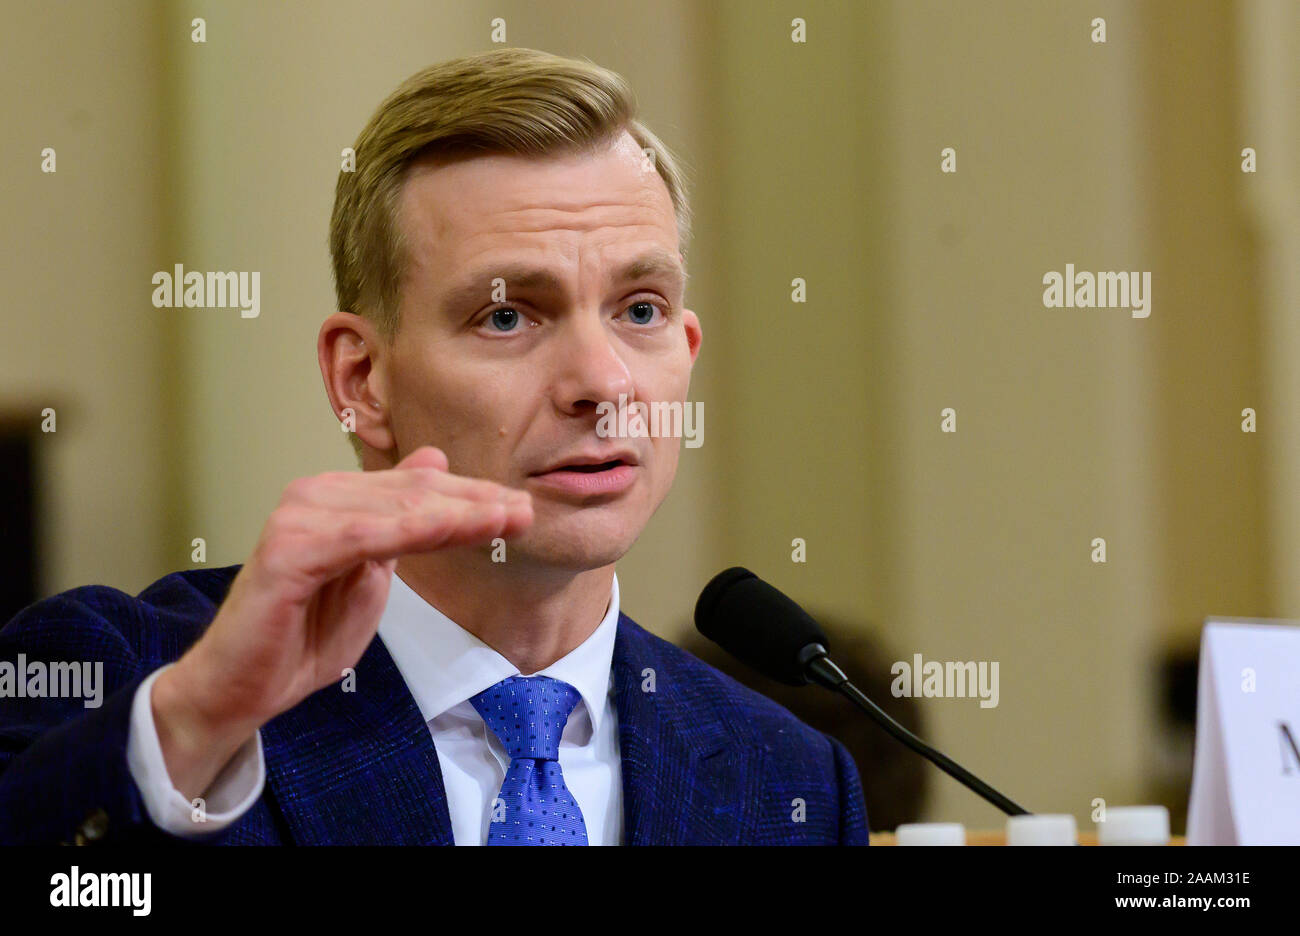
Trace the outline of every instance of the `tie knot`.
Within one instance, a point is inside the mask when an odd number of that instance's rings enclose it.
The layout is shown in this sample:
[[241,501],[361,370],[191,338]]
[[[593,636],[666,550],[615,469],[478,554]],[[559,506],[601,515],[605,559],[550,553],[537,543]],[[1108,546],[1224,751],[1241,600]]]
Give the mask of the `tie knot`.
[[572,686],[560,680],[541,676],[529,677],[516,676],[505,679],[470,699],[471,703],[500,741],[511,758],[528,758],[552,761],[558,760],[559,742],[568,719],[580,698],[580,693]]

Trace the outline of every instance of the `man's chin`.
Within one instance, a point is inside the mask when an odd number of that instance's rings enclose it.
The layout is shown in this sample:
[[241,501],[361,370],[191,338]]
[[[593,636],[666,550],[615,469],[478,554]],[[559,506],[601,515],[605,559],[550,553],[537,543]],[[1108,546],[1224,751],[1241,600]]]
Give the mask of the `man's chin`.
[[540,516],[531,528],[508,543],[508,558],[576,573],[608,566],[622,558],[632,547],[645,524],[632,525],[622,518],[572,516],[553,520]]

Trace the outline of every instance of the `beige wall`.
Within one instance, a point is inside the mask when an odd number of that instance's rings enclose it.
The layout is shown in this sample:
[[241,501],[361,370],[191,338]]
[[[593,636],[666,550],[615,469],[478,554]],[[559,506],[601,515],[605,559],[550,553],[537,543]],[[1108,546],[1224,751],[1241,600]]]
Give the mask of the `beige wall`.
[[[895,227],[899,258],[889,309],[900,337],[891,350],[902,370],[895,415],[900,433],[900,614],[892,633],[904,657],[1000,661],[1000,704],[992,710],[964,701],[929,702],[933,741],[1032,810],[1087,815],[1094,796],[1115,803],[1138,801],[1137,776],[1150,721],[1148,666],[1153,636],[1148,474],[1139,455],[1150,411],[1142,328],[1169,315],[1157,277],[1153,318],[1138,321],[1122,310],[1044,309],[1042,277],[1049,270],[1149,270],[1138,239],[1142,207],[1134,182],[1139,159],[1133,52],[1117,7],[1022,3],[989,5],[900,4],[893,29],[895,88],[889,137],[896,146],[900,205]],[[995,811],[950,782],[937,785],[931,813],[985,827],[1001,821]],[[1114,39],[1104,47],[1087,41],[1090,16],[1106,16]],[[958,172],[946,178],[937,169],[942,146],[957,148]],[[958,433],[939,432],[939,411],[946,406],[957,410]],[[1108,563],[1091,562],[1092,538],[1107,540]]]
[[[117,5],[5,3],[0,49],[4,78],[0,117],[6,140],[0,151],[0,217],[0,264],[6,289],[0,357],[0,410],[35,417],[47,406],[55,408],[57,432],[41,435],[36,455],[42,520],[41,589],[47,593],[97,581],[137,590],[154,580],[162,565],[166,502],[158,497],[165,483],[167,459],[182,456],[171,446],[164,419],[168,313],[150,305],[150,276],[158,267],[164,211],[157,173],[160,123],[157,19],[152,2],[125,2]],[[41,172],[41,151],[55,149],[57,172]]]
[[[729,74],[719,95],[733,102],[726,165],[729,305],[736,357],[728,387],[736,433],[726,440],[735,463],[752,466],[731,489],[729,546],[808,603],[871,625],[898,658],[999,661],[1002,697],[996,710],[956,701],[924,702],[931,740],[1034,808],[1085,813],[1091,796],[1133,799],[1143,722],[1124,715],[1143,711],[1146,651],[1152,628],[1140,516],[1146,492],[1136,450],[1146,410],[1138,323],[1119,313],[1047,311],[1041,307],[1041,275],[1070,261],[1097,269],[1138,267],[1131,60],[1112,46],[1103,65],[1080,27],[1078,40],[1062,50],[1029,38],[1066,32],[1069,15],[1030,3],[988,14],[985,6],[907,3],[809,17],[809,47],[790,45],[785,28],[746,27],[748,4],[732,5],[722,59]],[[977,825],[998,824],[997,813],[952,783],[940,780],[931,813]],[[1099,568],[1088,560],[1091,537],[1106,536],[1113,559]],[[810,281],[807,305],[789,302],[789,279],[799,274]],[[809,538],[807,567],[791,563],[789,539]],[[958,173],[939,173],[940,148],[957,148]],[[940,410],[957,409],[958,433],[940,433]],[[1071,81],[1025,82],[1023,75],[1047,71],[1072,75]]]
[[[1264,396],[1264,337],[1256,237],[1252,236],[1241,195],[1258,181],[1240,172],[1242,137],[1240,88],[1244,60],[1237,55],[1233,7],[1224,3],[1189,5],[1172,2],[1146,6],[1134,24],[1141,29],[1139,84],[1143,94],[1142,123],[1154,144],[1144,148],[1140,178],[1154,274],[1163,282],[1167,315],[1151,319],[1147,338],[1155,399],[1152,414],[1151,471],[1159,480],[1151,523],[1160,536],[1161,599],[1154,622],[1169,638],[1196,642],[1201,620],[1209,614],[1261,617],[1284,613],[1267,586],[1271,521],[1264,454],[1285,427]],[[1250,406],[1269,418],[1256,435],[1241,432],[1242,410]],[[1277,153],[1269,152],[1269,167],[1278,166]]]
[[[431,62],[489,47],[490,19],[505,17],[509,43],[587,56],[628,76],[649,124],[692,165],[698,214],[688,297],[706,332],[692,396],[706,404],[705,447],[684,452],[678,487],[621,569],[627,611],[661,635],[684,637],[698,588],[722,566],[745,563],[842,628],[870,629],[896,658],[999,661],[1002,700],[993,711],[962,701],[924,701],[928,738],[1033,809],[1088,814],[1094,796],[1115,804],[1145,798],[1155,743],[1154,661],[1166,645],[1193,639],[1206,613],[1300,617],[1300,592],[1288,572],[1300,557],[1297,281],[1295,114],[1296,8],[1284,3],[883,2],[437,3],[225,3],[207,8],[207,45],[189,42],[191,7],[165,1],[116,7],[14,4],[2,40],[10,83],[6,96],[6,185],[9,342],[0,344],[0,393],[8,407],[62,400],[59,437],[42,443],[50,514],[47,591],[95,580],[134,590],[188,561],[191,538],[206,538],[210,565],[241,561],[288,479],[355,463],[325,401],[313,350],[318,322],[334,308],[325,233],[340,156],[380,99],[408,74]],[[1152,270],[1153,316],[1135,321],[1124,310],[1043,309],[1041,276],[1070,262],[1092,270]],[[148,276],[179,261],[193,269],[260,270],[262,314],[152,308]],[[996,812],[937,774],[931,816],[995,827]],[[1257,179],[1236,172],[1242,145],[1264,147]],[[42,145],[59,146],[58,176],[36,171]],[[1239,433],[1241,407],[1260,408],[1261,434]],[[939,149],[957,148],[958,173],[939,173]],[[808,19],[808,44],[788,40],[793,16]],[[1108,43],[1088,41],[1093,16],[1107,18]],[[957,434],[939,432],[941,408],[958,410]],[[1091,563],[1090,540],[1106,537],[1110,561]],[[790,302],[792,278],[806,279],[808,302]],[[791,562],[793,538],[807,540],[807,563]]]
[[1261,398],[1271,424],[1261,440],[1266,467],[1263,484],[1267,513],[1266,585],[1274,614],[1300,620],[1300,498],[1294,495],[1300,488],[1300,366],[1300,247],[1300,112],[1295,104],[1300,87],[1300,6],[1290,0],[1258,0],[1237,6],[1232,27],[1238,43],[1234,51],[1241,78],[1237,86],[1240,141],[1259,150],[1261,165],[1257,175],[1235,177],[1235,194],[1245,238],[1255,246],[1250,274],[1257,290],[1262,317],[1260,337]]

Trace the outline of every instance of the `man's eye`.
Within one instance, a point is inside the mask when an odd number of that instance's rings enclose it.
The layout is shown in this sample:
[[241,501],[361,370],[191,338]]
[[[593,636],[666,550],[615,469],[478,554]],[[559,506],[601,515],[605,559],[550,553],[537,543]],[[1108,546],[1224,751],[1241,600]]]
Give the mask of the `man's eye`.
[[488,321],[493,331],[508,332],[516,329],[520,322],[520,315],[516,309],[507,307],[494,310],[490,315]]
[[652,323],[658,310],[653,302],[643,300],[632,303],[627,310],[628,318],[637,325],[647,325]]

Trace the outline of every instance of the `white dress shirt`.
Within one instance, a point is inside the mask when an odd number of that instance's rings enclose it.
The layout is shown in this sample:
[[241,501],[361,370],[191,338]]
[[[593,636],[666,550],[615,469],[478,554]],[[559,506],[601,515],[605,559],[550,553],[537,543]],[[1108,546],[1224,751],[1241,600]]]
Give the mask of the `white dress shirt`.
[[[468,699],[508,677],[523,674],[504,657],[445,616],[394,574],[378,631],[431,732],[442,775],[455,845],[485,843],[490,825],[491,807],[500,790],[510,758]],[[575,687],[581,696],[562,733],[557,757],[567,785],[583,814],[590,844],[618,845],[622,842],[622,782],[616,711],[611,693],[610,676],[619,609],[619,586],[615,575],[605,616],[590,636],[569,654],[536,674],[561,680]],[[128,764],[152,821],[167,832],[186,837],[216,832],[240,818],[259,799],[265,783],[265,761],[259,732],[230,760],[203,797],[205,822],[194,822],[195,809],[176,788],[168,776],[152,714],[150,691],[163,666],[144,680],[134,696],[127,746]]]

